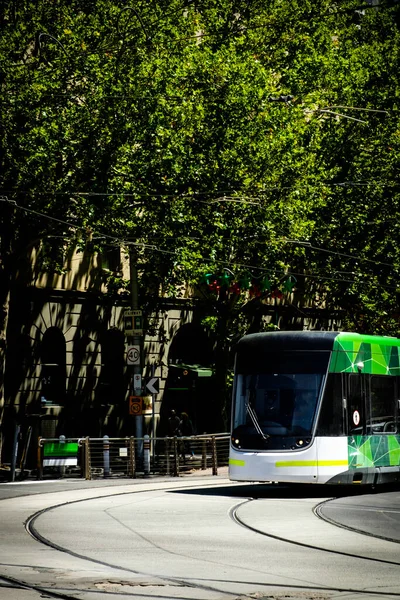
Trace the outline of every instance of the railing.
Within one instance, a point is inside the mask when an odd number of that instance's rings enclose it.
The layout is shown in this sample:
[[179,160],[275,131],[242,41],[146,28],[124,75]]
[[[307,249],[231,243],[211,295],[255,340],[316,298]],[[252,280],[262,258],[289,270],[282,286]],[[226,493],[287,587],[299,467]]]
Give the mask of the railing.
[[148,435],[141,438],[130,437],[120,438],[92,438],[88,437],[80,438],[39,438],[38,447],[38,478],[42,479],[46,475],[55,473],[59,476],[79,476],[89,480],[97,478],[137,477],[153,475],[178,476],[198,470],[210,469],[213,475],[218,475],[218,467],[228,466],[230,436],[226,433],[185,437],[150,438]]

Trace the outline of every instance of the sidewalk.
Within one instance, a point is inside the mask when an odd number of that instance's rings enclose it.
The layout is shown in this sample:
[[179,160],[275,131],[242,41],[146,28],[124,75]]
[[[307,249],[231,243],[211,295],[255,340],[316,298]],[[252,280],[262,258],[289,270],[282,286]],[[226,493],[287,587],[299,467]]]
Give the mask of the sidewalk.
[[205,470],[195,469],[184,473],[177,477],[162,475],[148,475],[139,474],[136,478],[122,477],[97,477],[90,480],[74,476],[56,477],[52,478],[48,477],[38,480],[36,474],[27,476],[22,479],[17,479],[13,482],[9,481],[9,471],[0,470],[0,500],[8,498],[24,496],[48,492],[58,492],[70,490],[111,487],[142,484],[150,481],[167,482],[192,482],[208,480],[208,483],[215,481],[216,486],[222,480],[226,481],[228,478],[228,466],[218,468],[218,475],[213,476],[211,467]]

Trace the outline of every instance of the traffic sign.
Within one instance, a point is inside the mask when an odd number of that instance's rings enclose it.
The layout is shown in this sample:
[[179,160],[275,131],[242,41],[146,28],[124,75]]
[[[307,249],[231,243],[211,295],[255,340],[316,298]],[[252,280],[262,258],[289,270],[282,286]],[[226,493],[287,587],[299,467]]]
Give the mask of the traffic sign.
[[152,377],[147,381],[145,386],[148,391],[152,394],[158,394],[159,392],[159,378],[157,377]]
[[140,365],[140,346],[129,346],[127,347],[126,360],[128,365]]
[[143,401],[142,397],[134,396],[130,396],[129,399],[129,414],[135,416],[141,416],[142,414],[142,403]]
[[125,334],[130,335],[143,335],[143,321],[142,310],[125,310],[123,316],[124,328]]
[[138,316],[142,316],[142,310],[140,309],[130,309],[124,311],[124,317],[127,316],[127,317]]
[[141,391],[142,385],[142,378],[141,374],[134,374],[133,377],[133,388],[136,392],[136,390]]

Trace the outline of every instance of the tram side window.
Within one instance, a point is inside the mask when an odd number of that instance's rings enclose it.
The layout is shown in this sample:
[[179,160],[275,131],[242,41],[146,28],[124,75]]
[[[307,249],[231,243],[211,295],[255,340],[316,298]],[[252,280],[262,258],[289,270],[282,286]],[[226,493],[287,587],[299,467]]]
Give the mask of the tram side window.
[[397,431],[396,420],[396,406],[397,400],[396,387],[396,381],[395,377],[385,376],[372,376],[370,384],[371,414],[370,432],[373,434],[392,433]]
[[343,405],[343,399],[341,378],[341,374],[330,373],[328,376],[323,396],[319,414],[316,435],[323,436],[339,436],[344,434]]

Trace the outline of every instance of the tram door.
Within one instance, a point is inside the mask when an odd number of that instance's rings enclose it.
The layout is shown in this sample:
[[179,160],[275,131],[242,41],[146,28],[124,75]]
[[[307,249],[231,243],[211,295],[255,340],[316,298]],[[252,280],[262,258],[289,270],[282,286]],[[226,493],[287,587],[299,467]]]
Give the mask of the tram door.
[[348,435],[362,435],[365,433],[366,413],[366,407],[367,389],[366,391],[367,378],[358,373],[350,373],[347,382],[347,423]]

